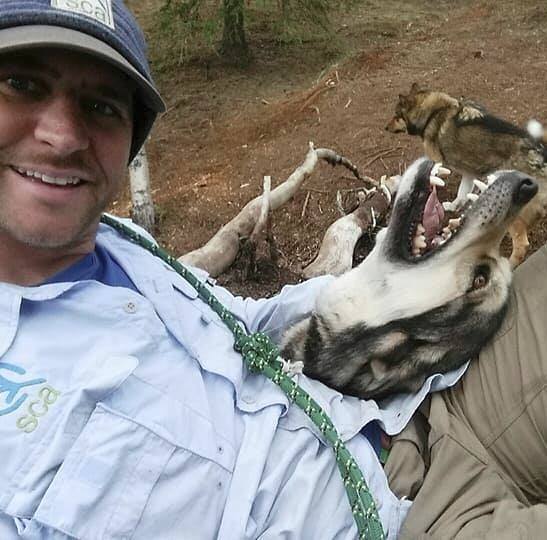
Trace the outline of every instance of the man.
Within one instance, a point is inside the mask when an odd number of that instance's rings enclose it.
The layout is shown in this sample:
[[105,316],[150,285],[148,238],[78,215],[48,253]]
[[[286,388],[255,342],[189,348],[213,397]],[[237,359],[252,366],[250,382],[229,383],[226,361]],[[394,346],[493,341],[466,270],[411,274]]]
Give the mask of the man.
[[[306,416],[271,381],[247,371],[233,347],[233,336],[214,312],[198,298],[194,289],[161,261],[105,225],[99,225],[100,216],[120,188],[127,165],[143,143],[163,103],[150,76],[142,33],[121,1],[3,0],[0,4],[0,414],[2,468],[0,474],[0,539],[129,538],[140,539],[355,538],[356,527],[333,453]],[[445,387],[458,377],[430,381],[420,394],[386,409],[340,395],[302,377],[301,382],[328,413],[363,470],[388,538],[394,538],[410,504],[391,493],[374,448],[359,430],[379,419],[391,433],[401,431],[432,384]],[[326,279],[284,289],[275,300],[243,301],[216,287],[213,292],[250,332],[261,330],[277,339],[283,328],[307,314]]]
[[[271,381],[248,372],[233,347],[233,336],[181,275],[98,220],[122,183],[125,168],[142,144],[163,104],[150,76],[141,32],[120,0],[3,0],[0,5],[0,447],[4,465],[0,470],[0,538],[53,539],[77,538],[198,539],[292,538],[297,539],[356,538],[356,528],[333,453],[304,414]],[[395,397],[382,406],[342,396],[302,376],[299,381],[329,414],[360,466],[375,501],[387,538],[396,538],[411,504],[391,491],[373,445],[359,433],[364,429],[373,437],[377,420],[390,435],[402,431],[430,390],[446,388],[458,380],[463,371],[432,377],[416,395]],[[264,331],[275,339],[287,325],[305,316],[327,278],[284,289],[276,299],[245,302],[214,286],[213,291],[249,332]],[[398,490],[404,491],[416,472],[401,469],[401,474],[391,474],[407,455],[418,462],[411,424],[396,442],[389,472]],[[409,531],[428,530],[443,513],[435,500],[434,511]],[[417,480],[426,494],[429,476]]]

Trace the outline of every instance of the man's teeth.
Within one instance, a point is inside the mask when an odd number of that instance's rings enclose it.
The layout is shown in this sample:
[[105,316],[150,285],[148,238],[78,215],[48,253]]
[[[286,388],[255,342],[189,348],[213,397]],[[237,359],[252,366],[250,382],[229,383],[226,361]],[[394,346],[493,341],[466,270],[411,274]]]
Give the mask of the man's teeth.
[[81,182],[80,178],[76,177],[55,177],[40,173],[36,171],[27,170],[19,168],[16,168],[17,172],[26,176],[30,177],[35,178],[45,183],[57,185],[62,186],[79,184]]

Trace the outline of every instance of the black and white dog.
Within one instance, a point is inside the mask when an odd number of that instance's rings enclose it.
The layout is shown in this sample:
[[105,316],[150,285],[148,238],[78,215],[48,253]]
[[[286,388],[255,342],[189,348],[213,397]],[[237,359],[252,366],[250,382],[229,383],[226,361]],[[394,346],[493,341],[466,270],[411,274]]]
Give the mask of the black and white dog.
[[408,169],[401,180],[388,227],[377,234],[375,247],[361,264],[335,280],[319,297],[313,315],[289,329],[284,338],[282,356],[291,361],[303,361],[304,373],[344,393],[364,398],[381,398],[396,392],[417,390],[429,375],[454,369],[473,358],[498,329],[506,313],[511,277],[508,260],[500,255],[500,244],[510,222],[518,212],[537,193],[537,184],[527,176],[517,171],[499,171],[490,177],[488,185],[479,183],[481,194],[468,203],[461,217],[443,225],[444,211],[435,191],[449,171],[426,159],[420,159]]

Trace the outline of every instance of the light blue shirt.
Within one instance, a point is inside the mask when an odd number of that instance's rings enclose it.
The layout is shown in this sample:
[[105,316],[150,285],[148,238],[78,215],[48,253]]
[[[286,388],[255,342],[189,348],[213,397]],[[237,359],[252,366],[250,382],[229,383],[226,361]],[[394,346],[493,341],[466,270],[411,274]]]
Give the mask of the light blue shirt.
[[[248,373],[234,347],[232,335],[212,310],[198,298],[193,288],[161,261],[121,237],[109,227],[101,226],[96,242],[117,261],[140,292],[88,280],[72,283],[58,282],[30,288],[0,283],[0,538],[51,539],[236,539],[355,539],[356,529],[332,452],[302,411],[289,403],[282,391],[262,376]],[[300,375],[298,381],[328,413],[360,465],[375,500],[388,538],[395,538],[411,502],[398,500],[390,490],[371,443],[358,432],[375,418],[390,435],[401,431],[428,391],[454,384],[465,368],[453,374],[431,377],[418,394],[396,396],[382,404],[345,397],[317,382]],[[276,298],[258,301],[234,297],[222,288],[214,287],[214,292],[250,332],[262,330],[278,340],[283,329],[311,311],[317,294],[333,278],[323,278],[285,288]]]

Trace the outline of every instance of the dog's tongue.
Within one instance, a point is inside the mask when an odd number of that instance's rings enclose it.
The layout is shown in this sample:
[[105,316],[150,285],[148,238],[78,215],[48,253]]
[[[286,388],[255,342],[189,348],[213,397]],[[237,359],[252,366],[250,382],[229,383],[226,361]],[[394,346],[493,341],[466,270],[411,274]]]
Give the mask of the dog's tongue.
[[444,217],[444,209],[437,196],[435,186],[433,186],[430,194],[426,202],[423,214],[423,225],[425,229],[425,236],[428,243],[435,238],[440,230]]

